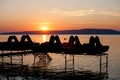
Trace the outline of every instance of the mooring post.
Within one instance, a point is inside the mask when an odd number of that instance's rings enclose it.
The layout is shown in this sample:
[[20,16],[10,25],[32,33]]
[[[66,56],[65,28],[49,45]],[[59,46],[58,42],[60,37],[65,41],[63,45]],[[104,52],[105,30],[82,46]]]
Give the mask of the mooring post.
[[65,53],[65,72],[67,68],[67,55]]
[[2,67],[1,65],[2,68],[1,68],[3,72],[3,63],[4,63],[3,56],[3,49],[2,52]]
[[73,58],[73,64],[72,62],[73,68],[73,72],[74,70],[74,54],[72,54]]
[[102,55],[100,55],[100,75],[102,72]]
[[106,72],[107,76],[106,76],[108,79],[108,54],[106,54]]
[[22,60],[21,58],[22,62],[22,68],[23,66],[23,53],[22,56]]
[[35,67],[35,65],[36,59],[35,61],[36,57],[36,54],[35,53],[33,54],[34,58],[34,62],[33,66]]
[[73,65],[72,63],[73,67],[73,76],[75,74],[74,70],[75,71],[74,59],[74,53],[73,55]]
[[3,62],[3,49],[2,51],[2,64]]
[[[12,67],[12,55],[10,55],[10,59],[11,69]],[[9,52],[12,53],[12,51]]]

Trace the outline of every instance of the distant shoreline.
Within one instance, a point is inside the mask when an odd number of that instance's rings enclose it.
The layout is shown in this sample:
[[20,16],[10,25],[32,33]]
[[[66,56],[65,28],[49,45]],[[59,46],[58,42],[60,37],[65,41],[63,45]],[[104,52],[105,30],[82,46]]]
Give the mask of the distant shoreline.
[[28,31],[14,32],[8,32],[0,33],[0,35],[20,35],[25,34],[36,35],[38,34],[41,35],[39,34],[44,35],[42,34],[50,35],[54,34],[63,35],[67,35],[71,34],[75,35],[73,34],[84,35],[120,35],[120,31],[109,29],[81,29],[79,30],[61,30],[47,31]]

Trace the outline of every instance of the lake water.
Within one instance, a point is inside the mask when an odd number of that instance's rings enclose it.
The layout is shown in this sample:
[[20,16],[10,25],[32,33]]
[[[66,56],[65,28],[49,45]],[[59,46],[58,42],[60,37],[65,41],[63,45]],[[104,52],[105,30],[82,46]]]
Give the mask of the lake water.
[[[104,79],[107,80],[120,80],[120,42],[119,44],[120,40],[120,35],[98,35],[102,44],[105,45],[109,45],[110,47],[109,51],[105,52],[108,53],[108,58],[109,56],[108,60],[109,64],[108,65],[108,79]],[[74,69],[77,70],[88,70],[92,71],[99,72],[99,57],[95,56],[91,56],[79,55],[80,56],[76,55],[74,57]],[[65,64],[65,55],[61,54],[51,53],[49,53],[49,56],[53,59],[45,66],[49,69],[53,69],[57,71],[58,70],[62,70],[66,69]],[[30,35],[30,36],[34,42],[37,42],[42,43],[46,41],[49,41],[50,35]],[[33,55],[25,55],[23,58],[25,66],[26,65],[32,66],[34,62],[34,58]],[[83,45],[83,43],[88,43],[89,41],[89,39],[91,35],[76,35],[79,37],[80,41]],[[70,35],[59,35],[61,42],[68,42]],[[0,35],[0,42],[7,41],[7,39],[9,35]],[[72,68],[72,62],[70,61],[68,62],[67,63],[67,67]],[[40,65],[39,61],[36,60],[36,63],[34,63],[38,66]],[[19,40],[20,40],[21,36],[22,35],[16,35]],[[67,55],[67,58],[71,59],[73,58],[69,55]],[[1,77],[0,79],[5,79]],[[97,36],[95,35],[94,35],[92,36]],[[7,60],[5,61],[10,61],[8,60]]]

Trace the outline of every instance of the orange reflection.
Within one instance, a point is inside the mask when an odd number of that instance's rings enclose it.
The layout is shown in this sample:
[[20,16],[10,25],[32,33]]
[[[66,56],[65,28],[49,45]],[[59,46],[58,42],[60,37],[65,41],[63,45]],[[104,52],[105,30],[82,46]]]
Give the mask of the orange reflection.
[[46,35],[41,36],[43,37],[43,42],[46,42]]

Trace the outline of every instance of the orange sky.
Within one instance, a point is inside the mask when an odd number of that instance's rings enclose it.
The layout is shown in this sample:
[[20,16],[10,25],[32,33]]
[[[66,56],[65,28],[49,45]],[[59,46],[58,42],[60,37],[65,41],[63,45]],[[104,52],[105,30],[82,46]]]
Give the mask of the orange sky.
[[51,0],[28,0],[0,0],[0,32],[22,31],[35,30],[41,30],[46,27],[46,29],[51,30],[68,30],[73,29],[92,28],[106,28],[111,29],[120,30],[120,7],[119,9],[120,1],[118,0]]

